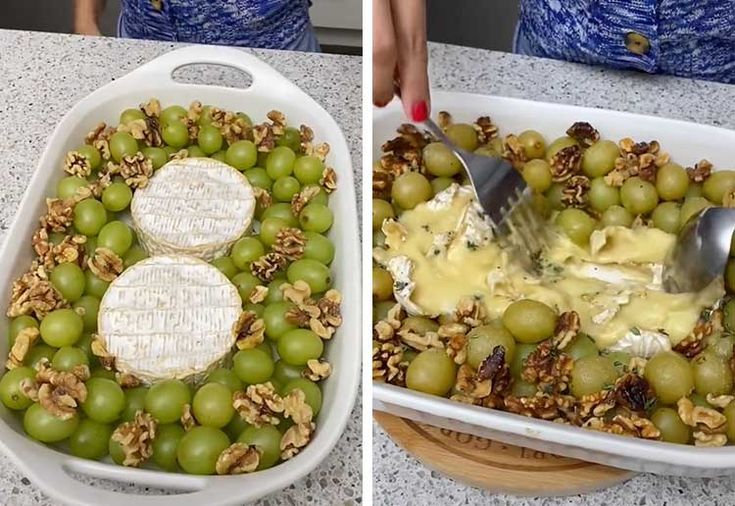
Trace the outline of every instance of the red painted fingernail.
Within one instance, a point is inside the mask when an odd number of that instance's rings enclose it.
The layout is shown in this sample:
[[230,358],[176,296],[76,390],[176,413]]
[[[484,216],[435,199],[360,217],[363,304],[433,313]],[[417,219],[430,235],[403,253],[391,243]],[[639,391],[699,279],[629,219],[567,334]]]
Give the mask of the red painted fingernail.
[[374,101],[374,105],[379,108],[385,107],[387,104],[387,102],[379,101]]
[[421,101],[414,104],[411,109],[411,114],[413,122],[422,122],[426,120],[428,116],[428,109],[426,101]]

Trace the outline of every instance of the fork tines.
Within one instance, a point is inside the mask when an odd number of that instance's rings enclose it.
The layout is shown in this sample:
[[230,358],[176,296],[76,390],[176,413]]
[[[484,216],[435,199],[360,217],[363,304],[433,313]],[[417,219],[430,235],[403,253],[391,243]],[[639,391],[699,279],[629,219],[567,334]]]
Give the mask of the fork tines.
[[533,259],[537,257],[545,244],[544,223],[533,206],[529,192],[525,192],[520,188],[516,188],[514,192],[507,200],[506,205],[502,207],[500,213],[502,217],[497,223],[493,223],[493,227],[496,237],[501,241],[514,248],[519,255],[522,264],[528,267],[534,264]]

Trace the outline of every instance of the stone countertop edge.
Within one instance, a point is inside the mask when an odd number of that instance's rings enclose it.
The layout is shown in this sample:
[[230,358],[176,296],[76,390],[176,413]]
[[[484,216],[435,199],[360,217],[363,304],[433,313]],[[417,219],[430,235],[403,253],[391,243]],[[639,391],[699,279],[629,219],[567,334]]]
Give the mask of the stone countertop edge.
[[[532,100],[611,109],[672,118],[735,129],[735,86],[724,84],[610,69],[443,44],[431,43],[430,48],[430,78],[434,89],[506,96]],[[689,478],[640,474],[623,484],[589,494],[565,497],[517,497],[492,493],[466,485],[427,468],[395,444],[375,422],[373,432],[373,496],[375,505],[481,505],[526,506],[560,506],[564,505],[607,506],[614,505],[637,506],[663,505],[672,506],[715,506],[735,504],[735,479],[730,477],[710,478]]]
[[[57,123],[74,104],[99,87],[174,48],[177,44],[6,30],[0,30],[0,127],[0,238],[5,239],[5,235],[47,140]],[[362,107],[361,57],[262,50],[252,50],[255,54],[298,85],[324,107],[338,122],[347,139],[351,151],[358,199],[360,194],[362,167],[361,133]],[[328,458],[309,475],[283,490],[261,499],[258,504],[265,506],[304,504],[325,505],[362,503],[361,456],[361,405],[359,398],[344,433]],[[57,504],[46,496],[15,467],[7,457],[0,455],[0,504],[8,506],[48,506]],[[102,488],[141,494],[160,494],[166,491],[82,477],[83,482]],[[213,83],[228,84],[227,75],[209,70],[207,75],[193,71],[192,77],[206,78]]]

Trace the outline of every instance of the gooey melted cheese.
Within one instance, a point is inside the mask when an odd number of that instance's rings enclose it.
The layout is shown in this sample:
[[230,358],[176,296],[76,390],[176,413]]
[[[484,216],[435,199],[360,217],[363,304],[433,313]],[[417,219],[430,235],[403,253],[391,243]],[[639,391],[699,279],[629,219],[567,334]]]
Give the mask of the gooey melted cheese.
[[649,227],[609,227],[593,232],[588,249],[579,247],[562,234],[552,232],[548,249],[542,257],[542,274],[527,273],[513,258],[513,252],[502,248],[493,240],[490,226],[469,188],[453,185],[430,201],[402,214],[398,221],[388,220],[384,223],[385,247],[375,249],[374,258],[391,272],[395,280],[394,291],[397,299],[409,313],[436,316],[452,312],[462,298],[473,297],[482,301],[491,317],[498,318],[512,301],[526,298],[542,301],[560,312],[574,310],[580,315],[582,331],[593,337],[600,348],[612,348],[621,340],[619,348],[649,349],[644,340],[668,340],[673,346],[690,334],[703,309],[714,305],[724,294],[722,281],[718,280],[700,293],[668,294],[661,287],[662,264],[676,242],[674,235]]

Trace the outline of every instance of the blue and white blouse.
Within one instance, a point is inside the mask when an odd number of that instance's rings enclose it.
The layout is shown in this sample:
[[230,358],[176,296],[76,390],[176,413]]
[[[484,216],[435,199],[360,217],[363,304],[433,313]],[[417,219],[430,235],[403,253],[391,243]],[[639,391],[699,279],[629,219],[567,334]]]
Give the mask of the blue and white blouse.
[[639,70],[651,73],[664,73],[687,77],[735,83],[735,0],[521,0],[521,13],[514,46],[517,52],[538,56],[613,67]]
[[129,38],[240,46],[247,47],[317,51],[319,47],[309,20],[310,0],[122,0],[122,7],[118,27],[119,36]]

